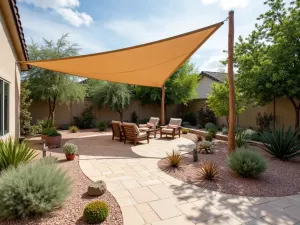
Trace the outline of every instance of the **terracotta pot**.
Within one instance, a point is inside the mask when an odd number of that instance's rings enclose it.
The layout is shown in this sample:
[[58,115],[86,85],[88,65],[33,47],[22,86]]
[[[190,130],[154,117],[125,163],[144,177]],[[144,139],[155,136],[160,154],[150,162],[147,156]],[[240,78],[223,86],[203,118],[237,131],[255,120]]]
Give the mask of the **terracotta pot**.
[[61,145],[61,135],[57,136],[46,136],[45,141],[46,139],[46,144],[48,147],[49,148],[59,148]]
[[75,154],[65,154],[67,160],[69,161],[74,160],[75,156]]
[[41,134],[41,138],[42,142],[44,140],[46,140],[47,135],[45,135]]

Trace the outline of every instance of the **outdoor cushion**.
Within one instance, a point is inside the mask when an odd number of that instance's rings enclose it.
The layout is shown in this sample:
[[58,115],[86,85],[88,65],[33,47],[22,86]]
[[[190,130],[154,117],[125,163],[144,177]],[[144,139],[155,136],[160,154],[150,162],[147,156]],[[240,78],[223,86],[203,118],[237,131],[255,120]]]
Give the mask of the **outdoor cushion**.
[[140,132],[137,136],[138,140],[140,138],[147,137],[147,133],[143,132]]
[[137,136],[140,132],[140,131],[136,124],[135,123],[131,123],[123,122],[123,125],[130,125],[134,126]]
[[158,117],[151,117],[149,121],[149,123],[153,124],[154,127],[154,125],[157,126],[158,125],[159,119]]
[[170,125],[180,126],[182,121],[182,119],[178,118],[171,118],[169,124]]
[[147,127],[140,127],[139,130],[142,131],[148,131],[150,129]]
[[169,129],[178,128],[178,126],[177,125],[173,125],[169,124],[168,127]]
[[[173,133],[173,129],[167,128],[163,128],[162,131],[162,133],[168,133],[172,134]],[[176,132],[176,131],[175,130],[175,132]]]
[[147,125],[148,128],[151,128],[155,125],[152,123],[148,122]]

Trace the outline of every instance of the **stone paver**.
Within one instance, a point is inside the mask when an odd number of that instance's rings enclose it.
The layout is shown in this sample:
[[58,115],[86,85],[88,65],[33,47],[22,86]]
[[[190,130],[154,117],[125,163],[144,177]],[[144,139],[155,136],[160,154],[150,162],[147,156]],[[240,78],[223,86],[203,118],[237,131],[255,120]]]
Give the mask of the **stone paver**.
[[148,145],[145,140],[136,146],[116,141],[112,141],[110,135],[94,135],[89,137],[75,139],[68,141],[76,144],[78,146],[80,155],[79,160],[80,167],[85,175],[94,181],[99,180],[104,180],[107,184],[107,188],[117,200],[122,210],[125,225],[185,225],[228,224],[233,225],[237,224],[258,225],[296,224],[300,222],[300,195],[285,197],[250,197],[231,195],[208,190],[189,184],[185,183],[166,174],[158,168],[157,163],[160,159],[165,157],[166,153],[175,150],[179,151],[183,154],[193,150],[194,142],[184,138],[177,138],[173,140],[158,139],[151,139]]

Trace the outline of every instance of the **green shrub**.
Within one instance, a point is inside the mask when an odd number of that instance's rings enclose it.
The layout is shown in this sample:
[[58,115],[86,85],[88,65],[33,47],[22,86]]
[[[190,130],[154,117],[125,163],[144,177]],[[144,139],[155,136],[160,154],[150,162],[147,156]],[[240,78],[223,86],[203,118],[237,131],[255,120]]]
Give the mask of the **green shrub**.
[[93,127],[93,125],[95,118],[93,114],[93,108],[91,107],[87,107],[89,108],[84,109],[82,113],[77,117],[73,117],[74,121],[74,124],[81,129],[85,129]]
[[184,128],[182,128],[182,134],[186,134],[190,131],[188,129]]
[[131,122],[133,123],[137,123],[138,119],[138,117],[136,113],[136,111],[133,111],[131,115]]
[[215,137],[217,132],[217,128],[214,128],[212,127],[208,129],[209,135],[210,133],[213,138]]
[[47,136],[52,137],[57,136],[61,136],[61,135],[57,130],[56,128],[49,128],[49,130]]
[[205,134],[204,138],[206,141],[210,141],[210,143],[213,139],[213,138],[212,134],[208,133],[209,134]]
[[9,139],[3,140],[0,139],[0,171],[6,169],[11,166],[16,167],[20,164],[22,163],[26,163],[30,161],[36,157],[37,155],[36,151],[34,150],[24,141],[20,144],[18,140],[17,139],[13,140],[12,138],[7,138]]
[[208,130],[211,128],[213,128],[217,129],[216,125],[213,123],[210,122],[205,124],[205,129]]
[[30,136],[34,136],[41,133],[42,131],[42,127],[39,125],[34,125],[30,127],[29,130],[29,134]]
[[96,123],[96,127],[100,130],[98,131],[105,131],[105,130],[107,127],[107,123],[103,121],[97,121]]
[[9,218],[16,219],[40,216],[62,205],[65,200],[71,193],[71,179],[66,175],[66,171],[62,170],[55,161],[47,157],[27,164],[21,164],[16,168],[13,167],[9,168],[2,173],[0,177],[0,218],[4,219]]
[[78,148],[75,144],[69,143],[65,143],[67,144],[64,144],[63,148],[63,152],[66,154],[76,154],[78,150]]
[[237,147],[241,148],[242,147],[246,147],[247,145],[247,141],[248,137],[246,132],[242,131],[240,131],[236,133],[235,138],[236,143]]
[[44,128],[48,128],[55,127],[55,121],[46,119],[42,119],[44,120],[39,120],[37,121],[37,125],[41,127],[42,129]]
[[182,122],[182,126],[185,127],[191,127],[191,124],[188,122],[184,122],[186,121]]
[[83,215],[84,221],[89,224],[101,223],[102,222],[106,219],[109,213],[109,208],[107,204],[105,202],[101,201],[95,201],[90,203],[85,207]]
[[77,133],[79,130],[80,129],[76,126],[71,126],[67,129],[72,133]]
[[224,135],[228,135],[228,128],[227,127],[223,127],[222,130],[222,134]]
[[216,123],[216,119],[215,115],[211,109],[207,106],[203,106],[202,109],[201,107],[198,113],[198,117],[199,123],[201,126],[201,128],[205,126],[205,124],[210,123],[208,122],[216,124],[214,123]]
[[268,114],[264,112],[263,114],[259,113],[257,114],[256,121],[257,126],[259,126],[259,130],[260,132],[269,131],[270,129],[270,125],[273,119],[273,117],[272,113]]
[[263,149],[270,153],[272,155],[280,159],[281,160],[289,160],[296,157],[300,155],[300,137],[299,139],[300,131],[300,127],[298,127],[294,132],[290,126],[286,132],[285,131],[283,126],[282,129],[278,129],[270,131],[266,131],[264,132],[260,135],[260,139],[263,143],[264,144],[264,148]]
[[255,131],[251,129],[248,129],[244,131],[246,135],[247,140],[257,141],[261,140],[259,138],[259,136],[258,132]]
[[190,112],[188,113],[184,113],[182,120],[185,122],[189,122],[192,126],[196,126],[197,124],[197,120],[196,116],[194,112]]
[[249,150],[245,149],[241,150],[242,149],[237,149],[236,151],[231,153],[228,158],[228,166],[239,175],[243,177],[254,177],[265,171],[267,167],[267,163],[265,159],[259,154],[256,152]]
[[51,132],[54,130],[52,129],[57,130],[55,128],[51,127],[47,128],[43,128],[41,134],[43,135],[47,135]]

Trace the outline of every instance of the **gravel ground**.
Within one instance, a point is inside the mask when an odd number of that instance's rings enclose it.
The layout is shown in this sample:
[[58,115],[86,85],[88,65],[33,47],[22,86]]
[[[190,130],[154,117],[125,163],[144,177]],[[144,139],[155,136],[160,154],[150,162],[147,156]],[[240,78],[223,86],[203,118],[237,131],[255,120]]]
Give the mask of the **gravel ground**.
[[[0,224],[11,225],[25,225],[23,224],[32,225],[38,224],[41,225],[65,225],[78,224],[76,225],[87,224],[82,220],[82,216],[84,208],[89,202],[96,200],[101,200],[105,202],[109,205],[110,210],[108,218],[101,225],[122,225],[123,221],[122,214],[120,208],[115,199],[108,191],[103,195],[99,197],[89,197],[86,193],[88,185],[92,183],[82,172],[79,166],[78,157],[73,161],[66,161],[64,154],[61,153],[61,148],[51,149],[49,151],[50,155],[57,157],[59,160],[61,167],[67,170],[69,175],[74,181],[73,186],[73,191],[69,199],[65,202],[63,206],[42,217],[31,220],[10,221],[0,222]],[[100,134],[94,130],[85,130],[71,135],[68,131],[61,131],[63,140],[61,141],[64,143],[68,140],[74,138],[78,138],[82,136]],[[40,138],[34,138],[30,141],[40,149],[41,147]]]
[[[205,154],[199,154],[199,161],[194,164],[192,153],[184,155],[184,163],[180,169],[174,169],[170,170],[166,166],[165,160],[163,159],[158,162],[158,166],[165,172],[174,177],[183,181],[208,189],[230,194],[249,196],[286,196],[298,194],[300,193],[300,159],[289,162],[284,162],[272,157],[266,152],[258,148],[250,146],[249,147],[263,156],[267,160],[268,166],[267,170],[257,178],[243,178],[239,177],[228,168],[226,163],[227,159],[227,142],[215,140],[215,153],[207,155]],[[217,164],[219,169],[219,179],[216,181],[201,181],[198,174],[198,169],[203,161],[210,160]],[[189,134],[187,135],[183,136],[192,140],[195,140],[195,135]]]

